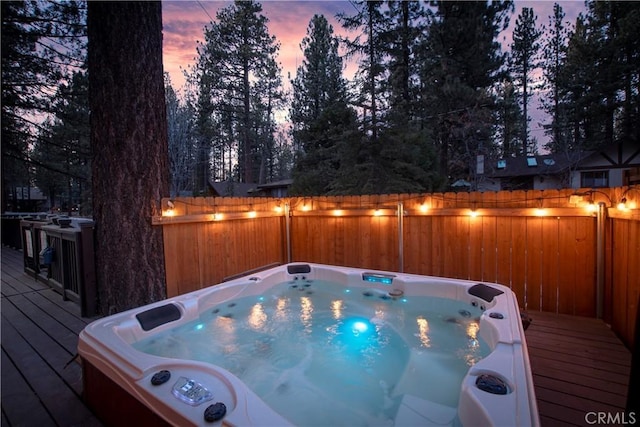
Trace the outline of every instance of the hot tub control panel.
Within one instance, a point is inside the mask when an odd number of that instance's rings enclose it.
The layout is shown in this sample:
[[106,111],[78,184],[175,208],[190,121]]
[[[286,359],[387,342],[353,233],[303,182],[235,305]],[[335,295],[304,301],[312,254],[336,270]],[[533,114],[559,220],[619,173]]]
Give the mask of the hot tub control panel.
[[173,395],[182,401],[191,405],[196,406],[213,398],[213,394],[205,387],[201,384],[192,379],[184,377],[180,377],[173,386],[172,391]]

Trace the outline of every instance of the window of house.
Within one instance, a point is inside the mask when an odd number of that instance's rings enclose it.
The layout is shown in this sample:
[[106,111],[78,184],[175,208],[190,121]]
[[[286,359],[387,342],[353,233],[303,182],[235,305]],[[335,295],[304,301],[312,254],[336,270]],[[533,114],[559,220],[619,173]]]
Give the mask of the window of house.
[[609,171],[590,171],[586,172],[581,172],[581,187],[584,188],[609,187]]

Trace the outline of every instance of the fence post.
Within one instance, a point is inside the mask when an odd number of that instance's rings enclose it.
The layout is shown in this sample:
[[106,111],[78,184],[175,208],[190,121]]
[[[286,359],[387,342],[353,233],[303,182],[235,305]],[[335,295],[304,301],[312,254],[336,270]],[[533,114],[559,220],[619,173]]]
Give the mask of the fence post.
[[398,256],[398,272],[404,272],[404,244],[403,239],[404,213],[403,202],[398,202],[397,210],[398,222],[398,246],[399,244],[398,251],[399,249]]
[[98,312],[98,299],[95,272],[94,232],[95,226],[94,221],[78,223],[80,229],[79,238],[79,255],[80,259],[82,287],[81,302],[81,315],[84,317],[94,317]]
[[289,203],[285,203],[284,207],[285,221],[286,255],[287,263],[292,263],[291,244],[291,225],[290,208]]
[[596,230],[596,316],[598,319],[602,319],[604,306],[604,293],[605,271],[605,244],[604,240],[605,232],[605,224],[606,211],[604,202],[598,203]]

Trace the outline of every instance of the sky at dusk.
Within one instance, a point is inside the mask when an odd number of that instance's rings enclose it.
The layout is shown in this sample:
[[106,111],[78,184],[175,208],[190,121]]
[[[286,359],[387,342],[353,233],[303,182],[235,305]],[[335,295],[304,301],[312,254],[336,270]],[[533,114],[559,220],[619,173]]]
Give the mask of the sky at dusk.
[[[163,25],[163,53],[164,71],[169,73],[174,88],[180,89],[184,83],[183,70],[195,64],[197,55],[197,41],[204,42],[204,26],[216,18],[216,13],[219,9],[230,5],[232,1],[219,1],[203,0],[201,1],[162,1]],[[292,79],[303,58],[299,45],[306,32],[310,20],[316,14],[323,14],[333,26],[335,34],[350,35],[341,26],[335,17],[337,13],[343,12],[350,14],[355,11],[354,6],[347,1],[262,0],[263,13],[269,20],[268,26],[270,33],[276,37],[280,44],[279,61],[282,67],[285,85],[289,81],[288,72]],[[500,35],[504,50],[508,50],[516,19],[523,7],[531,7],[538,18],[537,22],[538,26],[549,24],[549,18],[552,14],[554,1],[515,1],[515,11],[511,18],[509,28]],[[559,1],[565,13],[565,20],[573,25],[578,14],[586,10],[583,0]],[[358,65],[347,62],[345,74],[347,78],[351,77]],[[534,117],[531,124],[533,136],[542,137],[542,132],[537,135],[535,131],[538,126],[534,123],[543,119]]]

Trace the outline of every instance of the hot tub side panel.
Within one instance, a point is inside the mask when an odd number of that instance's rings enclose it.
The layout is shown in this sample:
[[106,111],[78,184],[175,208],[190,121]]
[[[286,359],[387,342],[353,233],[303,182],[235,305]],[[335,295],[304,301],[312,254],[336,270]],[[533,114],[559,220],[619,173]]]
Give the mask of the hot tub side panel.
[[87,360],[82,360],[83,382],[83,399],[87,405],[106,426],[113,426],[134,425],[138,427],[165,427],[172,426],[157,414],[126,391]]

